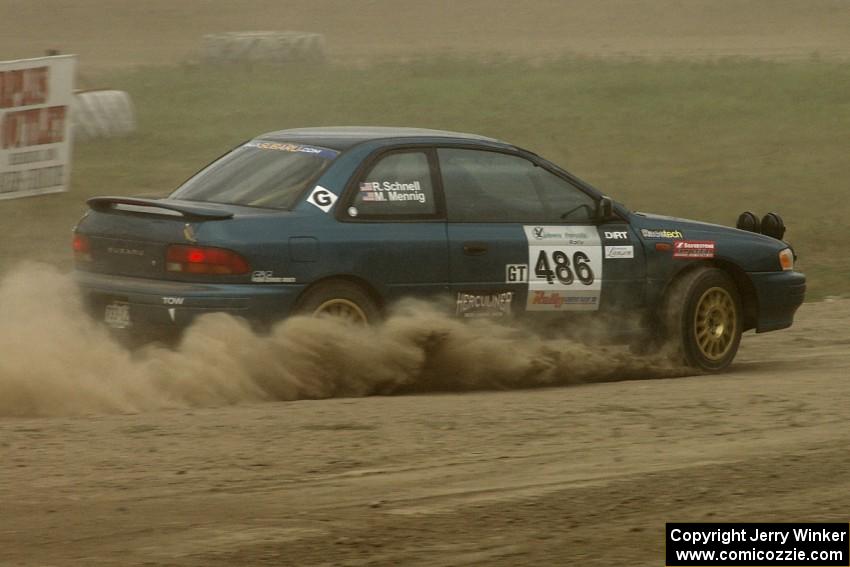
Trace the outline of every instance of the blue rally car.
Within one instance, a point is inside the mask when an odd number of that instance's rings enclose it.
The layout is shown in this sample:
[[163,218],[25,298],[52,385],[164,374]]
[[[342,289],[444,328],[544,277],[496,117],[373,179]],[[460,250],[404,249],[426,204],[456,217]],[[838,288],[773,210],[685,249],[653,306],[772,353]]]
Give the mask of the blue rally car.
[[232,150],[193,176],[166,199],[95,197],[74,231],[75,276],[93,313],[108,325],[136,335],[184,328],[199,314],[224,311],[264,325],[295,313],[335,315],[366,323],[379,319],[384,308],[398,298],[448,296],[459,317],[516,317],[581,328],[594,319],[608,322],[638,347],[674,342],[676,356],[693,367],[711,371],[727,367],[735,356],[743,330],[769,331],[789,327],[805,293],[805,276],[794,270],[795,253],[782,238],[785,230],[778,216],[770,213],[761,221],[747,212],[739,218],[739,229],[630,211],[556,165],[511,144],[477,135],[408,128],[341,127],[293,129],[264,134]]

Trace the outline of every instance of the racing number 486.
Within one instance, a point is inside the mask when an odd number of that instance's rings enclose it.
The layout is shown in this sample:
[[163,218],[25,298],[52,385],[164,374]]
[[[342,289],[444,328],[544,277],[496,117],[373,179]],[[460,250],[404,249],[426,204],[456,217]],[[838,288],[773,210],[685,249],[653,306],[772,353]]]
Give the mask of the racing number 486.
[[589,258],[583,251],[578,251],[573,254],[571,263],[569,256],[564,252],[560,250],[553,251],[551,255],[551,263],[547,251],[541,250],[535,265],[535,274],[537,278],[546,280],[549,284],[553,284],[556,278],[562,285],[571,285],[576,278],[582,285],[591,285],[594,280],[594,274],[589,264]]

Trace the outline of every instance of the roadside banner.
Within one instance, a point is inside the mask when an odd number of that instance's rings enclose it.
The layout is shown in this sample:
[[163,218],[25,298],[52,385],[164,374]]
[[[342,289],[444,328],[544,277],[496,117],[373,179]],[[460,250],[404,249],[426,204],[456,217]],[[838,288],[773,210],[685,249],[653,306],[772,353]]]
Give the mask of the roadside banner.
[[70,111],[73,95],[76,55],[61,55],[0,63],[0,200],[65,191],[69,188],[71,151],[71,128]]

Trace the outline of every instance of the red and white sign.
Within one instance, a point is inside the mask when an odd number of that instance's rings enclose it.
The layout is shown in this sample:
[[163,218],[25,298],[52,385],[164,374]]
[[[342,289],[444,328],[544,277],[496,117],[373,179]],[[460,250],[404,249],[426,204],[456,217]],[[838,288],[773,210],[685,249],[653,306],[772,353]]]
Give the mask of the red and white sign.
[[673,242],[673,258],[714,258],[715,254],[715,241],[699,241],[679,240]]
[[0,199],[5,199],[65,191],[69,188],[71,146],[71,131],[70,108],[72,102],[76,56],[66,55],[5,62],[0,62]]

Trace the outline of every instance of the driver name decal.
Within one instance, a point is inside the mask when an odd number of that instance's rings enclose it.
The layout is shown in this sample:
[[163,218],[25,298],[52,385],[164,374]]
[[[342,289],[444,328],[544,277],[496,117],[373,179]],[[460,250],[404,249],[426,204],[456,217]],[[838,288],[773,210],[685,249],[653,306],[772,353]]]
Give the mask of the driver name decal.
[[528,294],[526,307],[527,311],[598,310],[601,291],[603,265],[601,241],[596,226],[524,226],[529,251]]

